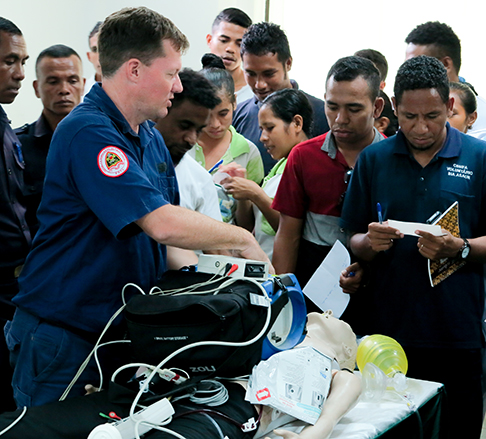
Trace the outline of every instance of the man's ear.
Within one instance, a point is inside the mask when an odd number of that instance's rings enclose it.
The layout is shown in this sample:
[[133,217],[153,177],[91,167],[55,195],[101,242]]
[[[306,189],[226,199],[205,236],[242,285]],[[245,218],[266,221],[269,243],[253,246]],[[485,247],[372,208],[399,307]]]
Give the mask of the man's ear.
[[132,82],[138,82],[140,78],[142,65],[141,61],[136,58],[130,58],[124,65],[124,69],[126,76],[127,79]]
[[35,91],[35,94],[37,98],[40,98],[39,88],[39,84],[37,80],[34,80],[33,83],[33,87]]
[[454,105],[455,99],[452,95],[451,97],[450,95],[448,103],[446,104],[448,113],[448,117],[450,117],[452,114],[453,109]]
[[447,56],[444,57],[440,59],[447,71],[448,77],[451,78],[451,73],[453,73],[455,77],[456,73],[457,75],[456,69],[454,65],[451,57]]
[[383,98],[379,97],[378,96],[375,100],[374,105],[374,112],[373,116],[375,119],[380,117],[383,111],[385,103]]
[[292,61],[292,57],[289,57],[285,62],[285,66],[286,72],[289,72],[291,70],[293,59]]
[[376,119],[375,118],[374,124],[375,128],[381,133],[384,133],[388,127],[390,123],[390,119],[385,116],[383,116]]
[[212,40],[212,36],[211,34],[207,34],[206,37],[206,41],[208,46],[209,46]]

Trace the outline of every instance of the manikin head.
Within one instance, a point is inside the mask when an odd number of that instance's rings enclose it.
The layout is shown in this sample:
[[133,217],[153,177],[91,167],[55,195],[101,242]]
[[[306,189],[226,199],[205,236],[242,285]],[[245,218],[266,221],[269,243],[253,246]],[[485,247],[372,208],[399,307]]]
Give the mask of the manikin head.
[[329,310],[321,314],[317,313],[308,313],[307,334],[305,340],[298,346],[311,346],[338,362],[341,368],[345,368],[350,370],[354,370],[356,361],[357,347],[356,337],[350,326],[345,322],[334,317],[331,310]]

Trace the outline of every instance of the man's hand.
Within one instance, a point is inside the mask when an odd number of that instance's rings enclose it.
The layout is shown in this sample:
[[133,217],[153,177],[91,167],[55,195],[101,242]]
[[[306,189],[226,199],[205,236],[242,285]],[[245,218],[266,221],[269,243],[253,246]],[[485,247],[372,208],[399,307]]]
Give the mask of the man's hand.
[[363,277],[364,271],[360,264],[357,262],[355,262],[342,271],[340,277],[339,283],[344,293],[350,294],[356,292],[360,286]]
[[380,252],[388,250],[392,247],[395,239],[400,239],[405,236],[398,230],[389,226],[387,221],[381,223],[374,222],[369,224],[368,229],[367,235],[371,249],[375,252]]
[[442,228],[443,236],[436,236],[424,231],[417,230],[415,233],[420,236],[417,243],[418,250],[421,255],[428,259],[437,260],[445,258],[456,257],[463,244],[463,239],[455,237],[446,230]]
[[244,249],[237,251],[233,251],[232,256],[240,258],[255,260],[261,261],[269,263],[269,274],[276,274],[273,266],[271,262],[268,257],[258,244],[256,240],[252,240],[254,241],[249,246]]

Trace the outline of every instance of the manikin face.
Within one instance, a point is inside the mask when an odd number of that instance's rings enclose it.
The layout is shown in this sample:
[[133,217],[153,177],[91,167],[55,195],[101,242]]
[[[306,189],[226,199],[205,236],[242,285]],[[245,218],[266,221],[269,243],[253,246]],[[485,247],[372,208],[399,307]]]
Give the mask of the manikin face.
[[345,322],[336,318],[332,315],[332,311],[329,310],[321,314],[317,313],[308,313],[307,334],[305,340],[298,346],[311,346],[331,358],[336,359],[342,368],[354,369],[356,359],[357,347],[356,337],[350,326]]
[[446,137],[446,124],[447,118],[451,111],[453,106],[453,99],[449,99],[448,103],[444,103],[436,89],[419,89],[415,90],[407,90],[403,94],[399,105],[393,97],[393,103],[401,130],[405,136],[409,146],[412,151],[422,152],[430,150],[437,151],[442,147]]
[[84,89],[84,81],[81,61],[77,56],[73,55],[66,58],[56,58],[46,57],[42,58],[37,67],[37,79],[33,84],[35,91],[37,97],[41,99],[44,109],[44,113],[59,117],[65,117],[80,102]]
[[230,100],[226,93],[219,91],[218,96],[222,102],[211,111],[209,120],[206,127],[202,131],[209,137],[213,139],[220,139],[224,137],[232,122],[233,114],[235,107],[233,103]]
[[290,57],[285,63],[279,62],[277,54],[270,53],[260,56],[247,53],[243,57],[243,67],[245,74],[246,81],[258,99],[262,101],[270,94],[281,89],[291,88],[290,79],[288,73],[291,69],[292,61]]
[[450,96],[454,98],[452,113],[449,115],[448,120],[451,126],[455,128],[464,133],[471,129],[473,125],[477,118],[477,113],[476,111],[471,114],[467,114],[462,102],[461,95],[455,90],[450,90]]
[[351,81],[335,81],[333,77],[329,79],[326,87],[325,102],[325,113],[332,133],[338,146],[346,144],[355,145],[369,137],[373,131],[374,121],[381,113],[384,102],[380,97],[373,102],[371,99],[369,86],[367,82],[363,77],[360,76]]
[[275,116],[271,108],[267,105],[263,105],[259,112],[258,116],[260,129],[262,130],[260,140],[264,145],[268,153],[276,160],[287,157],[293,147],[299,142],[295,122],[288,124],[281,119]]
[[18,95],[21,85],[21,81],[25,78],[24,69],[24,65],[28,57],[26,46],[23,36],[19,35],[13,35],[6,32],[0,31],[0,103],[7,104],[12,103]]
[[246,29],[240,26],[230,23],[222,21],[212,29],[212,34],[208,34],[206,38],[209,48],[212,53],[221,57],[227,70],[231,72],[241,68],[241,59],[240,52],[241,42]]
[[94,36],[89,39],[89,42],[90,50],[87,54],[88,60],[92,63],[96,73],[97,77],[101,77],[101,67],[99,62],[98,41],[98,34],[95,34]]
[[170,110],[166,117],[157,121],[156,127],[161,133],[172,158],[174,164],[178,164],[186,152],[194,146],[202,130],[207,124],[211,110],[200,105],[198,105],[187,99],[185,99]]

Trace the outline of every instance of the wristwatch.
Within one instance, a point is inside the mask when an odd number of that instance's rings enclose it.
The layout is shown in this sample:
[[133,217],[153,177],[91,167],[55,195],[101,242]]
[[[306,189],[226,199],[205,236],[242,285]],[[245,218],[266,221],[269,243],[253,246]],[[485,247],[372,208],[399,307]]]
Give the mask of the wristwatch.
[[470,244],[467,239],[463,238],[464,243],[463,244],[458,253],[457,257],[461,260],[465,260],[468,256],[470,252],[471,248]]

